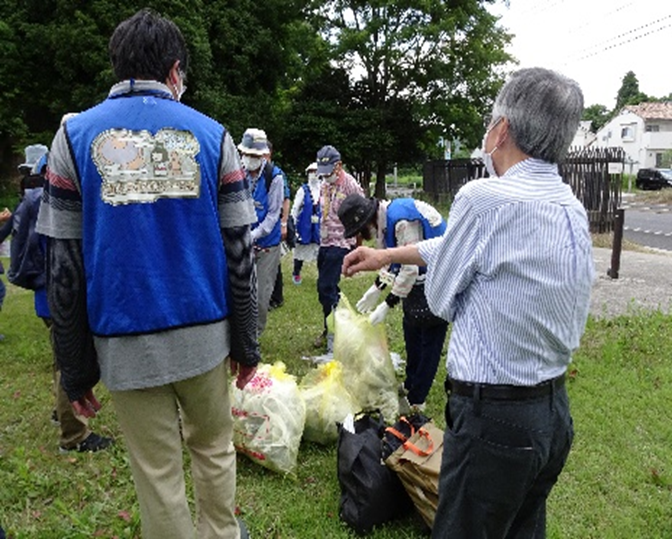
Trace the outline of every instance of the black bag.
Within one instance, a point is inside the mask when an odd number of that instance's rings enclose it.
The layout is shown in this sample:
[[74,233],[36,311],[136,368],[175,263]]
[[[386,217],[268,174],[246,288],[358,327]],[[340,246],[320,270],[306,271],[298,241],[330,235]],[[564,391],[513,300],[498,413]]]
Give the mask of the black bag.
[[447,323],[442,318],[438,317],[431,312],[426,299],[423,281],[414,285],[407,297],[402,300],[402,305],[404,316],[412,325],[432,326]]
[[386,466],[382,459],[382,436],[385,426],[382,416],[379,412],[359,414],[354,421],[355,434],[346,430],[339,423],[338,456],[338,477],[341,493],[338,516],[359,534],[369,533],[373,527],[408,513],[414,506],[396,473]]
[[32,290],[36,290],[46,286],[45,253],[43,246],[43,238],[35,229],[43,191],[42,187],[25,189],[23,199],[13,213],[12,238],[10,245],[10,266],[7,272],[7,278],[13,285]]

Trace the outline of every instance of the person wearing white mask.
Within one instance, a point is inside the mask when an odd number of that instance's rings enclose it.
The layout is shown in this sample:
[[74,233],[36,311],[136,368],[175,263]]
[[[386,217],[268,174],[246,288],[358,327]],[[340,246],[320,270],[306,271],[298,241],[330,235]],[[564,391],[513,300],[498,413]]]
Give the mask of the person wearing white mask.
[[356,238],[345,238],[345,229],[338,216],[338,211],[342,202],[348,195],[355,194],[364,195],[363,190],[355,178],[343,170],[341,155],[335,147],[327,144],[317,152],[317,174],[322,183],[320,193],[320,201],[322,212],[320,227],[320,244],[317,261],[318,271],[317,289],[318,297],[323,309],[324,321],[324,328],[314,344],[317,349],[327,345],[327,353],[332,353],[333,335],[328,333],[327,318],[338,303],[340,295],[340,269],[345,255],[356,246]]
[[284,182],[282,172],[279,168],[266,160],[265,156],[270,154],[266,133],[262,129],[250,128],[245,131],[238,147],[257,215],[257,223],[253,224],[251,234],[254,247],[257,272],[258,290],[258,334],[261,335],[266,325],[270,301],[274,287],[280,259],[281,227],[281,212],[284,195]]
[[566,384],[566,371],[585,329],[594,274],[591,238],[585,209],[558,173],[558,163],[564,158],[580,122],[584,97],[578,83],[556,72],[541,68],[528,68],[513,73],[496,98],[483,145],[483,155],[493,177],[471,181],[460,189],[451,207],[445,235],[410,245],[383,250],[361,247],[346,257],[342,269],[347,276],[362,270],[374,270],[391,263],[426,265],[425,295],[432,313],[453,323],[448,350],[446,390],[448,398],[437,511],[432,532],[435,538],[467,539],[485,537],[540,539],[546,536],[546,501],[566,462],[574,435]]
[[311,262],[317,259],[320,242],[320,223],[321,219],[320,190],[321,182],[317,174],[317,163],[313,162],[306,168],[307,180],[296,193],[292,206],[290,214],[295,224],[296,234],[296,245],[294,249],[294,263],[292,281],[295,285],[300,285],[302,281],[301,273],[304,262]]

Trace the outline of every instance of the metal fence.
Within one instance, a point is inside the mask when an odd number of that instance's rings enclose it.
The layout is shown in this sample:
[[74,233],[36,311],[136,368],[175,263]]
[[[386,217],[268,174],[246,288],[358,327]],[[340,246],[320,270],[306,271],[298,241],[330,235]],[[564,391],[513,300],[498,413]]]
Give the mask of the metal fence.
[[[599,148],[593,149],[577,148],[571,150],[559,168],[563,180],[570,185],[575,195],[585,207],[589,217],[591,232],[603,233],[613,231],[616,212],[621,203],[621,191],[625,154],[622,148]],[[487,176],[484,164],[481,159],[428,160],[423,167],[423,190],[436,202],[450,202],[462,186],[469,181]]]

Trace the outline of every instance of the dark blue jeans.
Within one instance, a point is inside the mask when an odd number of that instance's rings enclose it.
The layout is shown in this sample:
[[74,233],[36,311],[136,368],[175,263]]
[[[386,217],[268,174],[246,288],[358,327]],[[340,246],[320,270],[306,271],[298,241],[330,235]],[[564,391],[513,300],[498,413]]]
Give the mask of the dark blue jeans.
[[490,401],[455,395],[450,396],[446,411],[447,428],[445,433],[439,489],[439,502],[432,537],[438,539],[541,539],[545,537],[546,519],[546,500],[565,464],[573,439],[573,428],[566,389],[562,387],[546,397],[521,401]]
[[322,306],[325,320],[325,331],[326,329],[326,318],[337,305],[339,300],[340,290],[339,286],[343,259],[351,251],[348,249],[328,246],[330,247],[320,247],[318,252],[317,265],[318,272],[317,287],[319,301]]
[[424,403],[430,390],[437,371],[448,327],[448,323],[444,321],[431,326],[414,324],[404,316],[403,321],[403,328],[407,358],[406,363],[406,377],[404,386],[408,392],[408,400],[411,405]]

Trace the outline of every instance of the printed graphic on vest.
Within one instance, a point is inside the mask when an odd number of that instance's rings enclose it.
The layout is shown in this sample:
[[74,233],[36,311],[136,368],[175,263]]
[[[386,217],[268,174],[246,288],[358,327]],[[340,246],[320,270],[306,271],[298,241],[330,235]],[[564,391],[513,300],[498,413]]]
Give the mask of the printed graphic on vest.
[[167,128],[159,130],[154,137],[148,130],[134,131],[123,129],[111,129],[100,133],[92,143],[91,154],[98,171],[103,180],[101,190],[102,201],[113,205],[153,202],[160,198],[195,198],[199,196],[201,180],[200,169],[195,157],[200,152],[200,144],[191,132]]

